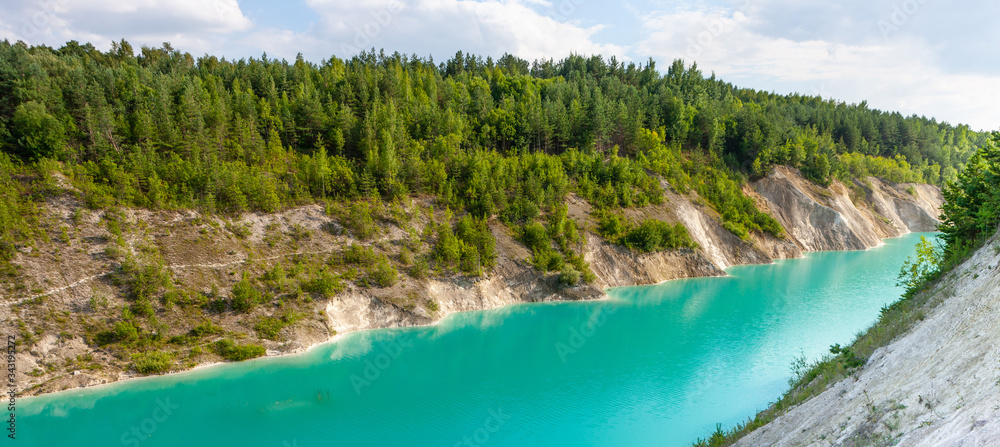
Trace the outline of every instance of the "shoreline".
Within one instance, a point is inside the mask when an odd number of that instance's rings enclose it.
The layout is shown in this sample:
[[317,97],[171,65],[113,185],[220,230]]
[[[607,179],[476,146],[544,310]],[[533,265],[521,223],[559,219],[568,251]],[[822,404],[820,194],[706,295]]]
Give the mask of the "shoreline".
[[[226,361],[218,361],[199,364],[189,369],[144,376],[137,375],[110,382],[30,396],[20,397],[21,401],[52,396],[58,396],[68,393],[81,392],[137,382],[144,379],[159,379],[199,372],[210,371],[215,367],[230,365],[241,365],[259,360],[271,360],[287,359],[307,354],[324,345],[333,345],[350,335],[372,331],[397,329],[401,330],[427,328],[437,326],[447,318],[464,313],[483,312],[524,305],[528,306],[541,304],[556,305],[575,302],[594,302],[609,301],[613,299],[608,292],[613,289],[639,287],[653,287],[680,280],[711,278],[724,278],[732,276],[723,268],[724,275],[691,277],[670,279],[653,284],[607,287],[602,290],[602,296],[596,299],[562,300],[511,303],[491,308],[450,312],[429,323],[403,326],[368,328],[335,334],[326,340],[314,343],[294,352],[283,352],[238,362]],[[832,253],[865,252],[886,246],[885,240],[902,238],[915,233],[928,234],[939,234],[935,232],[915,232],[909,231],[901,235],[883,238],[880,245],[859,250],[827,250],[803,251],[801,256],[793,258],[774,259],[768,264],[754,264],[736,265],[726,268],[774,265],[779,261],[802,259],[813,253]]]

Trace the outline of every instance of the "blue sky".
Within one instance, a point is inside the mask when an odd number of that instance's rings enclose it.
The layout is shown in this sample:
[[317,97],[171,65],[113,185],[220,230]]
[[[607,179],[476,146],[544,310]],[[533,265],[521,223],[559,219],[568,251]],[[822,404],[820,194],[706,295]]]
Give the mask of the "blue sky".
[[678,57],[737,85],[784,93],[797,92],[854,103],[867,99],[871,107],[931,117],[984,130],[1000,130],[1000,28],[993,23],[1000,14],[1000,3],[980,1],[908,0],[850,0],[837,2],[793,0],[713,0],[695,1],[635,0],[620,2],[585,0],[298,0],[284,2],[253,0],[5,0],[0,6],[0,38],[58,47],[72,38],[108,50],[112,41],[124,38],[136,46],[160,46],[164,42],[195,55],[210,54],[235,58],[269,56],[292,60],[298,52],[315,63],[334,55],[345,58],[372,47],[446,60],[460,50],[493,57],[509,52],[529,60],[564,57],[570,53],[595,54],[643,63],[652,57],[662,69]]

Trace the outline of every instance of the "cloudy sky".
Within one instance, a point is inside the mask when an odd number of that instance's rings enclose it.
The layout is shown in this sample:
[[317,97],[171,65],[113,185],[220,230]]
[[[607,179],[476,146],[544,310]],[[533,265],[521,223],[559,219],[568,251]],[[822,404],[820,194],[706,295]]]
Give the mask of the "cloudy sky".
[[136,47],[170,42],[173,47],[196,55],[211,54],[234,58],[267,56],[290,59],[300,52],[315,63],[334,55],[347,58],[363,49],[378,48],[446,60],[459,50],[494,57],[510,52],[526,59],[561,58],[570,53],[595,54],[643,63],[652,57],[663,70],[677,57],[738,85],[783,93],[798,92],[855,103],[867,99],[871,107],[931,117],[984,130],[1000,130],[1000,28],[993,22],[1000,14],[1000,2],[973,0],[846,0],[837,2],[797,0],[635,0],[617,3],[592,0],[291,0],[280,2],[253,0],[4,0],[0,7],[0,38],[58,47],[73,39],[107,49],[112,41],[124,38]]

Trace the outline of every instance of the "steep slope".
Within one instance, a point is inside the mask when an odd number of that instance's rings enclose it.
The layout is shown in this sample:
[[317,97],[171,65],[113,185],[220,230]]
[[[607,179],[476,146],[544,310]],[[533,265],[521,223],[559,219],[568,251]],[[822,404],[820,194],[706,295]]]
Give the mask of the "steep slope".
[[1000,446],[1000,352],[996,348],[1000,343],[997,323],[1000,319],[1000,240],[995,237],[939,284],[929,302],[941,303],[927,313],[927,317],[899,339],[875,351],[866,364],[851,377],[832,386],[822,393],[746,436],[737,445],[751,446],[774,445],[786,446],[813,445]]
[[[344,264],[344,253],[353,245],[364,246],[376,255],[396,259],[414,235],[423,234],[429,223],[429,198],[409,202],[403,217],[382,216],[379,235],[368,241],[357,240],[319,206],[307,206],[273,214],[246,214],[230,219],[187,211],[125,210],[121,213],[85,210],[69,191],[51,198],[44,209],[49,232],[63,235],[18,254],[17,262],[24,268],[26,282],[14,286],[15,296],[0,301],[0,319],[14,325],[7,332],[21,334],[18,381],[34,394],[131,378],[130,359],[118,357],[86,343],[132,305],[118,275],[122,252],[154,258],[178,288],[187,291],[155,314],[156,321],[167,326],[166,336],[184,339],[187,329],[210,320],[229,336],[262,344],[270,355],[298,352],[336,335],[364,329],[431,324],[455,312],[489,309],[516,303],[561,300],[601,299],[607,287],[649,284],[680,278],[724,275],[730,265],[771,263],[776,258],[796,257],[809,250],[864,249],[881,244],[880,238],[931,229],[941,201],[937,188],[924,185],[893,185],[871,178],[861,195],[836,182],[827,190],[808,182],[795,170],[781,168],[747,189],[786,226],[786,239],[757,235],[744,241],[723,228],[718,214],[695,194],[680,195],[664,184],[665,204],[621,211],[631,220],[655,219],[685,224],[699,248],[643,254],[604,242],[594,231],[597,225],[585,200],[570,194],[568,216],[582,224],[586,238],[582,253],[596,275],[596,282],[568,288],[559,285],[556,274],[540,274],[528,261],[531,253],[498,221],[489,225],[496,242],[497,267],[484,277],[438,274],[420,280],[405,275],[392,287],[362,286],[363,281],[348,281],[338,294],[287,299],[277,308],[259,308],[247,313],[210,310],[211,301],[227,297],[244,274],[257,279],[281,263],[288,271],[288,280],[280,278],[275,285],[291,295],[308,280],[302,273]],[[255,331],[255,323],[286,311],[300,316],[295,324],[267,340]],[[181,361],[187,367],[218,361],[218,357],[193,351]],[[215,339],[199,338],[200,347]]]
[[867,249],[878,246],[883,238],[899,236],[911,231],[922,232],[934,230],[943,198],[937,188],[908,184],[893,185],[876,178],[867,178],[864,183],[856,182],[849,187],[835,180],[826,190],[809,182],[795,171],[784,167],[778,167],[770,176],[755,183],[752,188],[764,201],[771,212],[786,229],[790,238],[804,251]]

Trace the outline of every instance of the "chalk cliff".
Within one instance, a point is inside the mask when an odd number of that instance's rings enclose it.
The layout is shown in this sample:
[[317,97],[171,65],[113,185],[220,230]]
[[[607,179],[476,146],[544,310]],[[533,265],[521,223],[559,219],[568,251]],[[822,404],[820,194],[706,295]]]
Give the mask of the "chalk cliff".
[[[569,196],[569,216],[582,224],[586,238],[583,255],[597,277],[596,282],[569,288],[561,287],[554,274],[542,275],[528,263],[529,253],[501,223],[489,224],[497,243],[497,267],[484,277],[440,276],[418,280],[403,275],[400,282],[389,288],[363,288],[352,285],[329,299],[294,303],[305,317],[283,333],[282,341],[258,340],[251,329],[254,315],[215,314],[216,323],[230,333],[239,333],[263,344],[271,355],[299,352],[336,334],[366,329],[431,324],[452,313],[493,308],[524,302],[601,299],[606,287],[651,284],[678,278],[725,275],[724,269],[733,265],[771,263],[775,259],[801,256],[804,251],[867,249],[881,244],[881,239],[913,231],[933,231],[942,200],[941,192],[934,186],[893,184],[872,177],[846,185],[835,182],[825,189],[806,180],[795,169],[777,168],[770,176],[748,185],[745,191],[780,221],[788,234],[782,239],[756,234],[744,241],[723,228],[716,212],[695,194],[680,195],[664,183],[665,201],[660,205],[622,211],[633,221],[649,218],[685,224],[698,248],[641,255],[604,242],[593,231],[597,226],[584,199]],[[18,383],[34,394],[130,378],[129,359],[121,359],[85,343],[80,334],[92,334],[96,322],[114,315],[130,304],[112,280],[116,262],[108,256],[117,238],[106,227],[107,213],[84,210],[70,193],[51,199],[44,211],[54,226],[71,225],[74,229],[63,243],[55,241],[18,254],[27,282],[14,297],[0,301],[0,320],[24,324],[9,331],[30,335],[19,353]],[[355,242],[389,254],[430,221],[423,213],[429,203],[417,201],[408,205],[415,218],[405,224],[387,220],[375,241],[358,241],[349,236],[321,207],[313,205],[268,215],[248,214],[232,220],[192,212],[123,210],[127,228],[122,239],[131,252],[156,252],[176,285],[207,292],[216,285],[224,296],[245,270],[256,277],[278,262],[332,262],[327,259]],[[159,322],[189,328],[208,317],[194,308],[169,307],[156,316]],[[190,368],[206,362],[195,356],[185,363]]]
[[898,339],[874,352],[860,370],[741,439],[737,446],[792,446],[889,445],[912,446],[1000,446],[1000,352],[996,348],[1000,342],[997,323],[1000,319],[1000,241],[995,237],[968,260],[945,277],[929,293],[924,318]]

